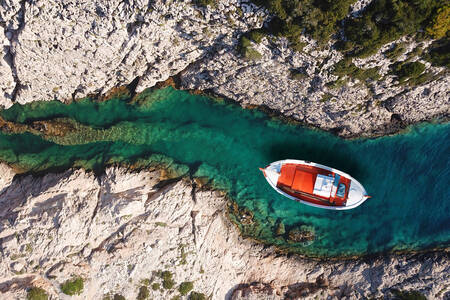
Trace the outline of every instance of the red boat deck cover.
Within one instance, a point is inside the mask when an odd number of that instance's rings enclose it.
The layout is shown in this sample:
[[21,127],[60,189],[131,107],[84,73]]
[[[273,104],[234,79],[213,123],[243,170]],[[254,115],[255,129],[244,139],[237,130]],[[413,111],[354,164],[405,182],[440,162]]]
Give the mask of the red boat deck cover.
[[293,164],[286,164],[284,165],[283,165],[280,171],[280,175],[278,179],[277,185],[283,185],[281,186],[291,187],[293,182],[296,169],[296,166]]
[[314,186],[316,175],[314,172],[309,172],[300,167],[296,164],[284,164],[279,172],[281,173],[277,183],[277,185],[282,186],[288,187],[298,191],[302,191],[308,193],[313,193]]
[[292,189],[299,191],[301,191],[312,194],[313,192],[316,176],[316,174],[309,173],[309,172],[297,169],[295,173],[295,175],[294,180],[292,185]]

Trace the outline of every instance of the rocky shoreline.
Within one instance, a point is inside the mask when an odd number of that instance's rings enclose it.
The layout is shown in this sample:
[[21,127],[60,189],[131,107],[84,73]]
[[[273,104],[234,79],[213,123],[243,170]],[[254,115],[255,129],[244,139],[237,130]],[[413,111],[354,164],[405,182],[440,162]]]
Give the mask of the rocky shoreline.
[[[341,78],[333,74],[336,65],[342,58],[342,54],[328,45],[319,47],[314,40],[302,36],[302,42],[306,45],[301,52],[290,50],[285,39],[273,36],[263,37],[259,43],[251,42],[251,47],[261,55],[257,60],[245,58],[239,52],[240,37],[254,28],[260,28],[270,17],[266,10],[245,1],[220,2],[214,7],[198,7],[189,2],[160,2],[143,3],[134,0],[127,4],[118,1],[98,2],[87,5],[76,2],[66,5],[53,1],[21,2],[12,0],[0,7],[0,15],[4,25],[4,53],[1,68],[1,84],[0,107],[6,108],[15,103],[24,103],[40,100],[52,100],[69,101],[89,95],[105,94],[116,87],[134,83],[138,93],[173,76],[178,78],[178,88],[205,91],[230,99],[245,107],[260,107],[306,125],[329,131],[342,137],[375,136],[394,133],[408,125],[431,120],[449,121],[448,88],[450,78],[446,67],[435,67],[415,55],[415,48],[426,49],[430,44],[429,40],[420,44],[408,37],[386,44],[375,54],[367,58],[352,60],[358,68],[379,68],[379,79],[368,83],[352,78]],[[406,48],[399,58],[423,62],[432,80],[416,85],[400,84],[388,70],[393,61],[384,54],[398,42]],[[360,0],[354,6],[357,12],[369,2]]]
[[[0,291],[6,299],[22,299],[32,286],[43,288],[53,299],[65,298],[59,285],[72,278],[83,278],[84,286],[80,299],[100,299],[106,295],[122,295],[127,299],[137,298],[140,287],[146,286],[152,298],[171,298],[181,294],[176,288],[183,282],[193,282],[193,290],[216,299],[293,299],[298,296],[308,299],[352,299],[368,297],[393,297],[395,291],[417,291],[431,299],[444,299],[449,296],[449,252],[445,251],[416,254],[385,255],[353,260],[315,260],[282,253],[240,236],[238,230],[227,218],[227,200],[223,193],[200,188],[187,178],[170,179],[160,169],[135,171],[110,166],[100,177],[82,170],[69,170],[63,173],[45,175],[38,177],[30,175],[13,178],[14,172],[3,164],[2,170],[12,175],[4,177],[0,190],[0,203],[4,209],[0,215],[2,256],[0,262]],[[170,272],[173,283],[169,288],[163,288],[164,280],[159,275],[164,271]]]
[[[339,77],[333,71],[344,56],[328,44],[323,46],[303,35],[301,39],[305,46],[301,51],[293,51],[284,37],[266,36],[259,42],[249,41],[255,58],[245,57],[240,50],[243,34],[262,27],[264,22],[272,18],[266,9],[257,6],[246,0],[218,1],[215,6],[202,7],[189,1],[84,1],[8,0],[0,3],[0,36],[2,43],[0,66],[0,109],[36,101],[58,100],[66,103],[91,95],[97,96],[118,93],[139,93],[148,88],[161,87],[171,81],[176,88],[223,98],[249,109],[258,109],[289,122],[296,122],[333,133],[344,138],[371,137],[396,133],[413,124],[430,121],[448,122],[450,113],[449,96],[450,77],[447,68],[434,66],[416,54],[418,48],[425,51],[432,41],[417,42],[408,36],[386,44],[370,57],[352,60],[359,69],[378,68],[380,79],[366,82],[349,76]],[[192,299],[195,291],[197,296],[214,299],[327,299],[396,298],[401,291],[417,292],[431,299],[450,299],[450,269],[448,249],[423,253],[391,253],[357,259],[315,260],[284,253],[242,237],[226,215],[228,202],[224,193],[201,188],[191,179],[170,177],[163,169],[136,170],[109,166],[102,175],[73,169],[60,173],[17,176],[9,166],[0,163],[0,294],[2,299],[25,299],[32,288],[42,289],[51,299],[69,299],[61,287],[72,280],[81,279],[83,287],[72,299],[140,299],[146,295],[156,299]],[[396,62],[385,54],[401,43],[405,50],[396,59],[423,63],[430,80],[415,85],[403,84],[390,73],[390,66]],[[371,1],[359,0],[352,7],[352,14],[357,14]],[[192,290],[181,289],[181,283],[192,283]],[[0,126],[13,126],[0,118]],[[14,130],[28,130],[28,124]],[[38,121],[32,129],[40,131]],[[129,85],[129,91],[120,88]]]

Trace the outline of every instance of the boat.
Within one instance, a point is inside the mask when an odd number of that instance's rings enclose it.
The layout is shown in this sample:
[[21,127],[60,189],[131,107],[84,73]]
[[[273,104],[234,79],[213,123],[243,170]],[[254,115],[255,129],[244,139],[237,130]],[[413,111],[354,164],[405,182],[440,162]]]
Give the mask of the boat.
[[349,175],[339,170],[316,163],[302,160],[287,159],[274,162],[264,168],[260,168],[269,184],[279,193],[286,197],[301,203],[315,207],[333,210],[345,210],[352,209],[359,206],[370,197],[362,185],[355,179]]

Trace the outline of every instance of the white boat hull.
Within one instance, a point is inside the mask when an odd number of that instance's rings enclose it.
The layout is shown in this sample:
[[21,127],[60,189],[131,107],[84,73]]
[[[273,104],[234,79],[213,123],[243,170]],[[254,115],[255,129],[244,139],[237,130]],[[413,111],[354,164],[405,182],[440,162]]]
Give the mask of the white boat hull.
[[[274,162],[263,169],[264,175],[267,181],[272,187],[276,191],[286,197],[295,201],[314,207],[332,210],[345,210],[352,209],[357,207],[367,200],[371,196],[368,196],[366,191],[362,185],[358,181],[348,174],[339,170],[315,163],[302,160],[287,159]],[[345,206],[338,206],[322,205],[305,201],[290,195],[277,187],[277,181],[280,174],[281,166],[286,163],[295,164],[300,164],[324,169],[344,177],[350,179],[350,185],[346,203]]]

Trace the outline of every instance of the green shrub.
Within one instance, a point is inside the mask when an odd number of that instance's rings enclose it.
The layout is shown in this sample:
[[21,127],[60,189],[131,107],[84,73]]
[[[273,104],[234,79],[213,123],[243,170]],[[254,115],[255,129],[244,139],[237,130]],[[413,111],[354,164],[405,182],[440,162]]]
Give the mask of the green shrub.
[[444,66],[448,68],[450,68],[450,51],[447,49],[450,49],[450,38],[446,37],[444,38],[433,42],[429,48],[427,55],[426,54],[424,58],[428,61],[434,66]]
[[381,46],[389,42],[396,40],[405,35],[413,35],[429,26],[432,22],[432,16],[436,14],[440,9],[444,7],[445,0],[416,0],[412,1],[408,0],[373,0],[367,7],[359,18],[350,18],[345,22],[344,29],[344,35],[353,47],[351,51],[352,55],[363,57],[376,53]]
[[296,80],[303,80],[309,77],[305,69],[303,68],[299,68],[297,69],[291,69],[290,72],[290,78]]
[[193,283],[191,282],[182,282],[178,288],[178,290],[182,296],[187,295],[193,288]]
[[322,97],[320,101],[323,102],[327,102],[332,99],[333,95],[329,93],[325,93]]
[[147,287],[146,286],[142,286],[139,288],[138,297],[137,295],[137,300],[144,300],[148,298],[149,296],[149,291]]
[[394,298],[396,300],[427,300],[427,299],[424,295],[417,291],[405,291],[393,290]]
[[254,29],[256,30],[251,30],[248,34],[249,39],[250,39],[256,43],[260,43],[265,36],[265,34],[264,30],[260,29]]
[[326,83],[326,86],[332,89],[338,89],[346,85],[347,83],[347,79],[344,78],[340,78],[336,80],[331,82]]
[[393,75],[396,75],[400,83],[404,82],[410,78],[418,78],[420,74],[422,74],[423,73],[425,69],[425,65],[421,63],[416,61],[417,62],[402,62],[394,64],[391,66]]
[[160,276],[162,279],[163,280],[162,285],[164,289],[172,289],[175,284],[174,280],[172,279],[173,275],[170,271],[163,271],[160,275]]
[[189,300],[206,300],[207,298],[205,294],[201,293],[199,293],[194,291],[190,293]]
[[80,277],[76,277],[74,278],[66,281],[60,286],[61,290],[64,294],[71,295],[78,295],[82,293],[84,286],[84,280]]
[[333,74],[339,76],[347,76],[358,79],[361,81],[366,81],[369,79],[373,80],[377,80],[381,77],[378,72],[379,68],[376,67],[367,69],[363,69],[359,68],[355,65],[353,63],[351,58],[345,58],[340,61],[334,65]]
[[405,45],[404,43],[396,43],[392,48],[388,50],[384,53],[385,57],[394,61],[396,61],[398,57],[405,53],[406,50]]
[[[326,43],[329,39],[338,29],[338,23],[345,18],[349,11],[350,5],[357,1],[353,0],[329,1],[331,0],[253,0],[256,4],[264,6],[279,19],[276,23],[278,23],[277,28],[281,24],[284,29],[281,34],[288,37],[291,42],[293,42],[293,37],[299,37],[303,31],[322,44]],[[271,26],[275,25],[275,23],[270,23]],[[279,32],[279,30],[274,30]]]
[[238,49],[241,54],[245,59],[252,60],[256,60],[261,59],[262,55],[257,51],[251,47],[251,43],[250,39],[243,35],[242,35],[239,41],[239,44]]
[[37,287],[32,287],[34,288],[29,289],[27,295],[27,300],[46,300],[48,299],[48,295],[45,290],[42,289]]
[[217,1],[215,0],[194,0],[194,4],[195,4],[202,7],[207,7],[208,5],[212,7],[215,7],[217,5]]
[[158,283],[153,283],[151,286],[152,290],[154,290],[155,291],[160,289],[160,284]]
[[431,36],[436,39],[438,39],[442,38],[446,36],[450,29],[450,6],[447,1],[447,3],[445,6],[438,8],[432,20],[429,25],[426,29],[426,32]]
[[114,294],[113,299],[114,300],[126,300],[126,298],[122,295],[118,294]]
[[139,282],[143,285],[148,286],[151,284],[152,280],[148,278],[144,278],[146,279],[143,279]]
[[245,59],[250,60],[258,60],[262,58],[262,55],[256,50],[251,47],[247,47],[249,48],[245,48],[241,53],[244,57]]

